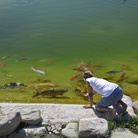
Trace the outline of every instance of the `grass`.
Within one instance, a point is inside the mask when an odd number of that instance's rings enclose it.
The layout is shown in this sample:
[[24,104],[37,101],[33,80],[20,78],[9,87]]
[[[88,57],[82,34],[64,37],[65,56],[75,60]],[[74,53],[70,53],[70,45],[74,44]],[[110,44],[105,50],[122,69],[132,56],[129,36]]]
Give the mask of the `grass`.
[[138,135],[138,128],[137,130],[138,122],[138,116],[134,117],[131,117],[133,118],[128,121],[122,121],[118,120],[108,121],[108,127],[109,131],[108,135],[110,135],[112,130],[119,128],[125,128],[123,129],[127,128],[128,129],[134,133]]

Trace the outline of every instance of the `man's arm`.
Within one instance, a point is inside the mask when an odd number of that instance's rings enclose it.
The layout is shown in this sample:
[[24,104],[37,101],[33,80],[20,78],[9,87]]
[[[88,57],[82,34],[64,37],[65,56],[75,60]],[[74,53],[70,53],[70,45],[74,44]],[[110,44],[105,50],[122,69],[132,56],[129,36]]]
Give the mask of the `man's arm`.
[[90,102],[90,104],[89,105],[85,105],[82,107],[87,108],[91,108],[93,105],[93,93],[94,93],[92,88],[89,83],[90,82],[87,82],[88,90],[88,94]]

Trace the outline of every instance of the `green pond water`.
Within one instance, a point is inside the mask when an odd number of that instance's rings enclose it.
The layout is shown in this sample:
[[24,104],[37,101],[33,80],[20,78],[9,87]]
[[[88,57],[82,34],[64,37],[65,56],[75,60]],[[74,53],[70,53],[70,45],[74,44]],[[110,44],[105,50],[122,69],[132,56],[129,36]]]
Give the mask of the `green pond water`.
[[[82,93],[78,93],[74,90],[77,88],[82,88],[87,86],[82,80],[83,73],[76,79],[69,81],[70,77],[80,73],[71,69],[78,68],[77,62],[84,66],[88,63],[92,63],[88,68],[92,70],[95,76],[108,79],[113,82],[118,83],[123,89],[125,94],[132,97],[133,101],[138,100],[138,41],[137,37],[138,33],[138,0],[84,0],[32,0],[0,0],[0,86],[12,82],[20,82],[29,85],[36,83],[43,79],[50,80],[52,83],[62,85],[57,89],[68,89],[68,91],[62,95],[59,95],[55,97],[47,96],[39,96],[35,98],[31,98],[35,90],[29,89],[22,91],[18,88],[12,88],[0,89],[0,102],[14,102],[37,103],[55,103],[84,104],[89,103],[88,98],[84,97]],[[126,72],[124,80],[119,78],[122,72],[113,75],[105,73],[111,70],[123,70]],[[38,70],[45,71],[46,75],[39,74],[32,70],[31,66]],[[101,98],[99,95],[94,95],[94,104]],[[30,58],[27,60],[19,60],[23,58]],[[7,75],[13,75],[11,77]]]

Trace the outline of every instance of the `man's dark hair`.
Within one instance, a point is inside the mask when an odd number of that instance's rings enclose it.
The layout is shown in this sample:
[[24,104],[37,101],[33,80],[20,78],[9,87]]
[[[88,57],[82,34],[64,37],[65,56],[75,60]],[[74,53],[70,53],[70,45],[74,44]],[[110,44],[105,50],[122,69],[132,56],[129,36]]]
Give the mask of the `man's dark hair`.
[[85,79],[92,77],[94,77],[93,73],[90,71],[85,71],[83,77]]

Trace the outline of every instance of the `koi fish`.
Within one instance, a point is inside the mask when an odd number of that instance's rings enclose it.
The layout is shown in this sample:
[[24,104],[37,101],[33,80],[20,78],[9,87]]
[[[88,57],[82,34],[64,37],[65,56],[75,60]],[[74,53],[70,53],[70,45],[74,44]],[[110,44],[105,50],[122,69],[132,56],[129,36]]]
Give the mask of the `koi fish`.
[[15,77],[12,75],[8,75],[7,73],[6,77],[11,78]]
[[36,78],[32,81],[30,82],[33,83],[38,82],[45,83],[50,82],[50,80],[44,79]]
[[117,62],[115,63],[125,67],[131,67],[131,65],[125,63],[121,63]]
[[93,71],[88,68],[84,67],[84,69],[93,73]]
[[3,57],[2,58],[2,59],[6,59],[10,56],[5,56]]
[[58,87],[61,85],[50,83],[39,83],[37,84],[30,85],[26,88],[32,89],[36,89],[35,88],[39,90],[41,90],[44,89],[42,90],[46,89]]
[[79,88],[75,88],[75,90],[76,94],[80,94],[83,95],[87,93],[87,91],[85,87],[77,87]]
[[0,65],[4,66],[8,66],[4,63],[0,62]]
[[32,70],[40,74],[46,75],[45,74],[45,72],[40,70],[38,70],[34,69],[31,65]]
[[81,92],[80,88],[75,88],[75,91],[78,95],[78,93],[82,93]]
[[31,96],[34,98],[37,96],[41,95],[42,96],[49,96],[56,97],[58,95],[64,95],[62,94],[68,91],[67,89],[48,89],[50,90],[46,90],[39,92],[37,89],[35,95]]
[[35,87],[40,88],[44,88],[45,87],[50,88],[57,87],[61,86],[59,84],[47,83],[39,83],[35,85]]
[[73,68],[73,70],[81,72],[84,72],[84,70],[80,68]]
[[80,74],[80,73],[76,75],[75,75],[72,77],[71,77],[69,81],[71,81],[78,77]]
[[108,71],[105,73],[112,74],[121,72],[125,72],[122,70],[118,71],[112,70],[114,71]]
[[120,78],[125,78],[125,73],[126,75],[125,71],[124,73],[120,75]]
[[4,60],[12,56],[15,56],[15,54],[10,54],[12,55],[5,56],[0,59]]
[[77,63],[79,68],[82,69],[82,68],[81,64]]
[[17,87],[21,87],[22,86],[27,87],[27,85],[23,83],[17,82],[10,82],[12,83],[8,83],[2,86],[0,86],[0,88],[4,88],[4,89],[8,87],[14,88]]
[[38,81],[42,83],[46,83],[51,82],[51,80],[43,79],[39,79]]
[[17,62],[20,61],[29,60],[31,58],[27,57],[26,58],[22,58],[15,61]]

